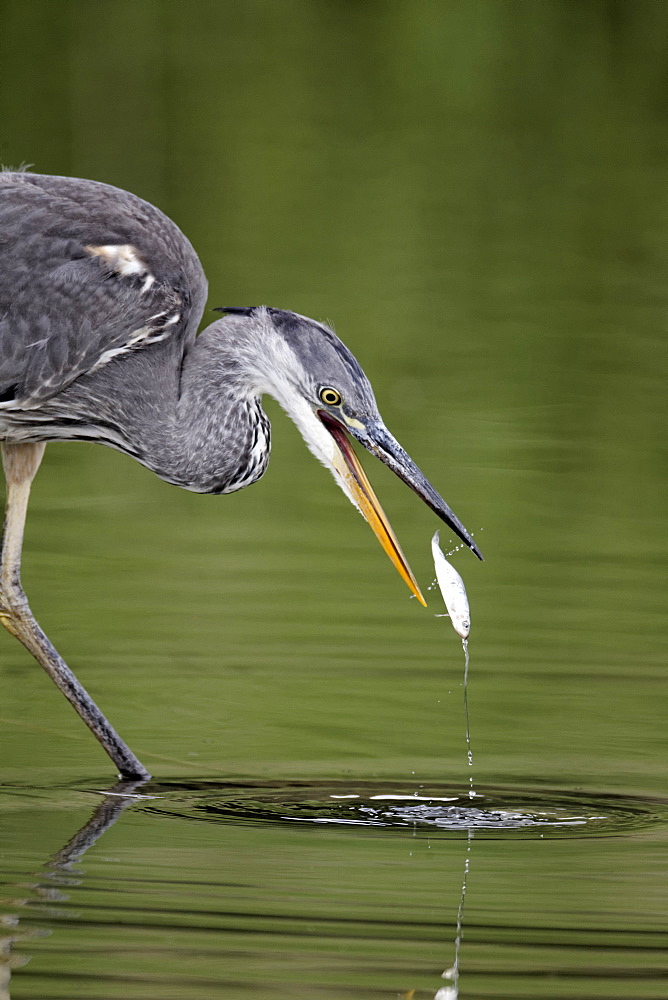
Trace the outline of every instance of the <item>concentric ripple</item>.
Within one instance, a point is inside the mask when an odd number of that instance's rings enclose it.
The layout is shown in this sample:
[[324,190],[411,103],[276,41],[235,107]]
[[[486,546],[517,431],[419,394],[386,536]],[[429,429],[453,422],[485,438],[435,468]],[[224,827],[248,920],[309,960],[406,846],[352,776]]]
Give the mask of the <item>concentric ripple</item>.
[[614,836],[668,824],[668,800],[551,790],[488,788],[470,798],[468,793],[420,786],[398,788],[387,782],[369,783],[315,782],[267,783],[196,782],[188,785],[166,784],[151,787],[152,796],[141,807],[144,811],[205,822],[236,823],[310,824],[433,833],[479,831],[486,836],[517,834],[533,836]]

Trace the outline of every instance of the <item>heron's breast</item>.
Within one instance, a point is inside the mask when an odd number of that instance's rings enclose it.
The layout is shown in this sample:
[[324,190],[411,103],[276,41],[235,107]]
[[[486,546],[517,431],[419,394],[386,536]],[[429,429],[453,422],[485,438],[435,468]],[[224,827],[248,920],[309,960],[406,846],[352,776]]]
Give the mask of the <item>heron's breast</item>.
[[214,492],[227,494],[238,491],[252,484],[261,478],[268,466],[271,448],[271,430],[269,420],[259,406],[257,411],[250,422],[242,446],[234,449],[237,453],[235,467],[227,476],[223,485]]

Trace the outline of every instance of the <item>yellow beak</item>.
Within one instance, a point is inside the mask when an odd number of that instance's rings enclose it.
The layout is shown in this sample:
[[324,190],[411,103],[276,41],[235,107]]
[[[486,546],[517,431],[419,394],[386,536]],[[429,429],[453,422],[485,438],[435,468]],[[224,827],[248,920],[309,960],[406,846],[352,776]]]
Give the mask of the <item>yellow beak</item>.
[[342,427],[332,420],[327,420],[326,426],[337,446],[338,450],[334,457],[334,467],[344,482],[348,492],[371,527],[386,553],[404,581],[423,606],[428,606],[391,526],[365,473]]

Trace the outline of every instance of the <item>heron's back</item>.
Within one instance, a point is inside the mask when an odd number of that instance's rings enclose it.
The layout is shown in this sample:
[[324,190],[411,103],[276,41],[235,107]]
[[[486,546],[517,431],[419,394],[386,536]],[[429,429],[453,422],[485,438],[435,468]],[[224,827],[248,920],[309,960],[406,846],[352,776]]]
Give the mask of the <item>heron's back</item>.
[[81,375],[109,362],[119,354],[146,349],[159,340],[179,338],[184,351],[194,338],[206,302],[206,280],[195,251],[178,227],[158,209],[128,192],[95,181],[5,171],[0,174],[0,406],[14,400],[35,403],[55,395]]

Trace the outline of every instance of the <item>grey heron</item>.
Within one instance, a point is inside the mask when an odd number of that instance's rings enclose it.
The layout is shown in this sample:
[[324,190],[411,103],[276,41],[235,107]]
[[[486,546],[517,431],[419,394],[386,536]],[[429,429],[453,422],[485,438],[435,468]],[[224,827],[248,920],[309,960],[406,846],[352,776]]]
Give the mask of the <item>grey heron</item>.
[[113,447],[134,458],[168,482],[198,493],[229,494],[255,482],[264,474],[270,454],[270,425],[260,403],[264,394],[272,395],[297,425],[311,451],[331,471],[342,490],[367,519],[400,574],[424,605],[420,590],[349,440],[353,438],[392,469],[482,559],[470,534],[383,424],[370,383],[355,358],[328,326],[289,311],[263,307],[230,308],[196,337],[207,294],[207,282],[195,250],[177,226],[154,206],[125,191],[89,180],[6,171],[0,173],[0,440],[6,480],[6,499],[0,575],[0,619],[46,670],[105,749],[123,777],[149,777],[148,772],[114,730],[36,622],[21,585],[20,568],[25,519],[31,485],[48,441],[93,441]]

